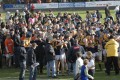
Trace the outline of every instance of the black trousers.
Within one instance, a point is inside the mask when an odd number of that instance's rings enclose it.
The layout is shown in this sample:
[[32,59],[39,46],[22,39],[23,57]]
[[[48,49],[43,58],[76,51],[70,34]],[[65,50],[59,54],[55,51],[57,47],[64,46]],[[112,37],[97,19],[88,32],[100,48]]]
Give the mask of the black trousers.
[[[95,72],[95,69],[90,69],[89,71],[88,69],[88,74],[92,76],[94,76]],[[90,77],[89,80],[92,80]]]
[[43,72],[43,65],[44,67],[43,59],[42,58],[39,62],[40,64],[39,66],[40,70],[41,75]]
[[106,72],[109,76],[110,75],[111,65],[112,63],[114,66],[115,74],[119,74],[119,70],[118,61],[118,57],[113,57],[115,56],[111,57],[107,57],[106,68]]
[[2,54],[0,52],[0,68],[2,68]]
[[14,50],[15,51],[14,56],[15,68],[16,68],[20,67],[19,58],[19,53],[20,55],[19,51],[20,47],[15,47]]

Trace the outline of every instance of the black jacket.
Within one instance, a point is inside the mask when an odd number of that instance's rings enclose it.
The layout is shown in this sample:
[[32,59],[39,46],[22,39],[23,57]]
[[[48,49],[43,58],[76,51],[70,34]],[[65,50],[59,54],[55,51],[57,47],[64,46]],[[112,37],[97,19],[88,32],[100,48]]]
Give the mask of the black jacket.
[[55,53],[54,49],[51,44],[47,43],[45,47],[46,58],[47,62],[53,60],[55,60]]
[[35,51],[36,55],[36,58],[38,62],[43,61],[45,54],[45,43],[41,41],[34,41],[36,42],[38,46],[37,46]]
[[30,66],[35,63],[36,63],[36,56],[35,51],[32,47],[28,49],[30,50],[27,51],[27,62],[28,66]]
[[69,49],[68,54],[68,61],[72,63],[74,63],[77,59],[76,53],[78,52],[82,52],[80,53],[85,54],[85,51],[83,47],[77,44],[73,46]]
[[20,57],[19,58],[20,62],[26,61],[26,58],[27,54],[26,50],[22,45],[19,50],[20,52]]
[[16,35],[15,34],[13,38],[14,42],[14,46],[17,47],[21,46],[21,42],[20,38]]

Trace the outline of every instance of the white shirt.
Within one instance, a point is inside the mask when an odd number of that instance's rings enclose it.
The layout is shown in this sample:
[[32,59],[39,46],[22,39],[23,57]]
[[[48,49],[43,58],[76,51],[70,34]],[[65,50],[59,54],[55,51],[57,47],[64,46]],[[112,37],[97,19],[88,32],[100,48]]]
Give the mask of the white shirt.
[[117,11],[119,11],[119,6],[116,6],[114,10]]
[[76,61],[76,72],[75,70],[76,74],[75,72],[76,76],[79,72],[80,74],[80,68],[81,68],[83,64],[83,61],[80,56]]
[[94,59],[91,59],[88,64],[88,66],[87,64],[88,68],[93,67],[90,69],[94,69],[96,68],[91,66],[95,66],[95,63]]

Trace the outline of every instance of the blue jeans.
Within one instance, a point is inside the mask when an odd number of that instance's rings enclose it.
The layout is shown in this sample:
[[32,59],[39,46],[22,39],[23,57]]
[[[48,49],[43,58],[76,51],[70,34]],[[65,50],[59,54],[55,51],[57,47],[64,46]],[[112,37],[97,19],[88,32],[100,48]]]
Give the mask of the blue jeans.
[[20,62],[20,70],[21,68],[19,76],[19,80],[24,80],[25,76],[26,65],[26,61],[22,61],[24,62]]
[[76,74],[75,70],[76,72],[76,62],[74,63],[72,63],[73,69],[73,73],[75,79]]
[[48,61],[47,64],[47,75],[50,76],[50,72],[52,68],[52,77],[56,76],[56,71],[55,60],[51,60],[53,61]]
[[34,67],[30,66],[30,71],[29,80],[36,80],[37,74],[37,67]]

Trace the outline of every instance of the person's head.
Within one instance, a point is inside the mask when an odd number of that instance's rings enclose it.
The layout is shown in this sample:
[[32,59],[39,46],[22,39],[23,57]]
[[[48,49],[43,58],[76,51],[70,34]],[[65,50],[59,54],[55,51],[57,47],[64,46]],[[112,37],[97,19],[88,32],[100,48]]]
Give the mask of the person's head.
[[114,35],[110,35],[109,39],[114,39]]
[[86,11],[86,13],[89,13],[89,11]]
[[52,28],[48,28],[48,32],[51,33],[52,32]]
[[81,51],[78,51],[76,54],[77,57],[82,57],[82,55]]
[[24,41],[21,41],[21,46],[24,46]]
[[78,40],[76,38],[74,41],[74,45],[77,45],[78,44]]
[[62,34],[60,34],[59,37],[60,40],[63,40],[64,39],[64,35]]
[[11,35],[14,35],[15,33],[13,29],[10,30]]
[[99,12],[99,10],[96,10],[96,12]]
[[84,65],[87,65],[89,61],[87,60],[89,59],[84,59]]
[[30,44],[32,44],[32,48],[35,49],[36,49],[37,45],[34,41],[33,43]]
[[91,51],[88,51],[87,54],[87,58],[90,59],[91,59],[93,55]]
[[46,40],[46,43],[50,43],[51,41],[48,37]]
[[108,7],[110,5],[107,4],[106,6]]
[[12,38],[11,37],[8,33],[7,38],[8,39]]

